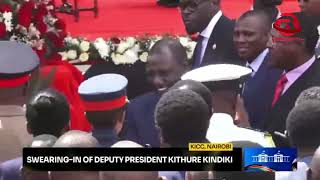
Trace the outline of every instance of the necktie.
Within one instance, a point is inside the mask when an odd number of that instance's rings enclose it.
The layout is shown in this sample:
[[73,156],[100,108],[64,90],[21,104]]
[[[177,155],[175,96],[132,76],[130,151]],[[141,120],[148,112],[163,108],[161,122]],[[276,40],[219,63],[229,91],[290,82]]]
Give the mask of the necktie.
[[201,62],[202,45],[202,42],[204,38],[203,36],[199,35],[198,38],[197,47],[196,45],[195,54],[195,60],[194,67],[192,68],[196,68],[200,66]]
[[281,95],[282,92],[285,86],[285,85],[288,81],[288,80],[285,74],[282,74],[279,80],[278,80],[274,95],[272,103],[272,107],[274,107],[275,104],[278,100]]

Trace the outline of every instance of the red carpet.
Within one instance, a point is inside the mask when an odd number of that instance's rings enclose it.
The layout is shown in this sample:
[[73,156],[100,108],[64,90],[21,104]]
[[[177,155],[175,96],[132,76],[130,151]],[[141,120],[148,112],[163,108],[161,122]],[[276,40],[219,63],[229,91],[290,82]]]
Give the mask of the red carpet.
[[[65,20],[67,24],[67,29],[71,34],[73,36],[79,36],[86,37],[90,39],[94,39],[98,37],[102,37],[106,38],[112,36],[130,36],[150,34],[163,34],[167,33],[174,34],[185,34],[184,26],[179,13],[178,8],[167,8],[161,7],[156,4],[156,0],[99,0],[99,17],[95,19],[92,12],[80,12],[80,20],[77,24],[74,20],[73,16],[62,14],[58,15]],[[235,18],[245,11],[250,9],[252,0],[223,0],[222,7],[224,13],[231,18]],[[285,1],[280,8],[282,12],[292,12],[299,11],[296,0],[283,0]],[[78,0],[81,7],[89,7],[93,6],[93,0]],[[70,0],[68,1],[72,2],[74,1]]]

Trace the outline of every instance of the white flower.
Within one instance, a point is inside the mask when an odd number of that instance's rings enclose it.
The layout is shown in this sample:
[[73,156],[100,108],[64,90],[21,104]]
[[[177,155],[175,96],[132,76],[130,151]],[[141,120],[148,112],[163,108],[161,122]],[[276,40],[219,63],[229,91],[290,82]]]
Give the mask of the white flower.
[[67,56],[69,60],[70,59],[73,60],[77,58],[77,51],[75,50],[70,50],[67,52]]
[[64,41],[67,43],[72,43],[73,38],[70,36],[66,36],[68,37],[65,37]]
[[6,31],[11,32],[13,28],[12,25],[12,13],[10,12],[4,12],[2,15],[4,19],[4,22],[6,26]]
[[85,62],[89,60],[89,54],[87,53],[81,53],[79,57],[79,59],[81,62]]
[[180,37],[179,40],[181,44],[185,47],[187,46],[189,41],[188,38],[184,37]]
[[141,51],[140,46],[139,44],[135,44],[131,50],[135,52],[136,53],[140,52]]
[[143,52],[139,57],[139,59],[143,62],[147,62],[148,54],[148,52]]
[[130,38],[127,38],[126,42],[128,45],[128,47],[131,47],[135,45],[136,41],[136,39],[132,37],[128,37]]
[[70,43],[73,45],[77,45],[78,46],[80,44],[78,40],[79,39],[74,39],[76,38],[72,39]]
[[125,51],[130,47],[128,43],[120,43],[118,47],[117,48],[117,53],[123,54],[124,52]]
[[135,52],[131,50],[127,50],[124,54],[124,55],[126,58],[124,63],[127,64],[133,64],[139,59],[137,53],[135,53]]
[[82,41],[80,45],[80,50],[83,52],[87,52],[90,48],[90,43],[87,41]]
[[62,56],[62,60],[68,60],[68,53],[64,51],[65,52],[60,52],[58,53]]

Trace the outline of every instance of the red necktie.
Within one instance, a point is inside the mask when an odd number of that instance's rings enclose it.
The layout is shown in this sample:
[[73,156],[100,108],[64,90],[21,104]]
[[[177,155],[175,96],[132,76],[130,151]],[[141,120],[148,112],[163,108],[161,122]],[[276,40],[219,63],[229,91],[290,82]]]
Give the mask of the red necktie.
[[285,85],[288,81],[288,80],[285,74],[282,74],[279,80],[278,80],[274,95],[272,103],[272,108],[278,100],[281,95],[282,92],[285,86]]

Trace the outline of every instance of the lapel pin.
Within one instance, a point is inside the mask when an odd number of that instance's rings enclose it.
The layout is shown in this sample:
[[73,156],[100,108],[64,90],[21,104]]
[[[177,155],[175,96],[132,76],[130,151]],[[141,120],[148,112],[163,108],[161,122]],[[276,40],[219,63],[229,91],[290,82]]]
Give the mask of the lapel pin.
[[215,43],[212,47],[214,51],[215,50],[217,46],[216,45]]

